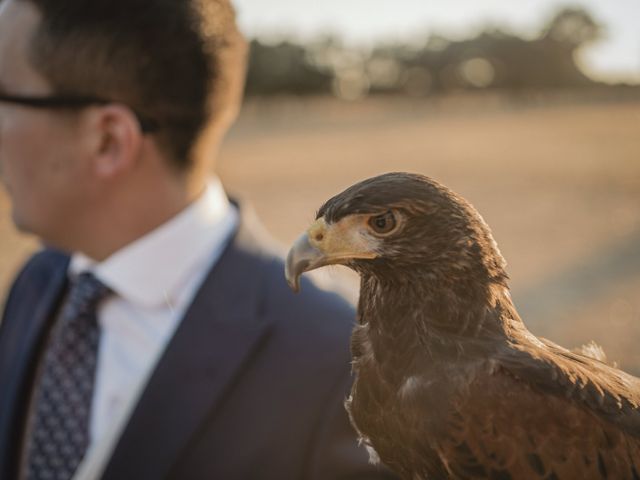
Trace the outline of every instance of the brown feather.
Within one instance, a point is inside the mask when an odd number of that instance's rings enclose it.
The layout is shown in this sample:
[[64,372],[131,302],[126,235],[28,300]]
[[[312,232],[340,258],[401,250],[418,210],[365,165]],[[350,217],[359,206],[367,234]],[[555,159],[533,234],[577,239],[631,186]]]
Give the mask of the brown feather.
[[570,351],[531,334],[520,319],[509,294],[504,261],[486,223],[469,203],[437,182],[420,175],[393,173],[363,181],[328,201],[317,213],[329,226],[348,216],[394,211],[403,221],[397,232],[380,238],[377,259],[356,259],[345,263],[362,275],[357,325],[352,336],[353,369],[357,377],[346,405],[353,424],[366,444],[405,479],[474,478],[511,479],[620,478],[640,479],[640,380],[589,356]]

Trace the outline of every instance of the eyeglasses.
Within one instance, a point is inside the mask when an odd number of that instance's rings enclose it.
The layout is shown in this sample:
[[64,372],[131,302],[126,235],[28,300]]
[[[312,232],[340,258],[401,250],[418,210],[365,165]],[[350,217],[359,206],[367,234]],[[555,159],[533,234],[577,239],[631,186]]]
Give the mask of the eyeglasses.
[[[53,109],[79,109],[94,105],[106,105],[114,101],[98,97],[84,96],[28,96],[12,95],[0,93],[0,102],[12,103],[34,108]],[[136,117],[143,133],[151,133],[158,130],[159,126],[156,121],[140,114],[132,109],[132,111]]]

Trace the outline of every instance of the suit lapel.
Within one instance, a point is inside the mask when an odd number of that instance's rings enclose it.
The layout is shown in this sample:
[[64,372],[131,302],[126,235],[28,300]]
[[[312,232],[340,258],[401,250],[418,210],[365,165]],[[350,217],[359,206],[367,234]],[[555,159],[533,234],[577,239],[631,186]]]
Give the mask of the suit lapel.
[[[39,351],[43,340],[66,286],[68,257],[55,253],[50,253],[51,257],[47,259],[51,264],[43,267],[43,271],[32,275],[29,280],[32,284],[20,286],[25,290],[20,299],[20,305],[7,305],[7,317],[3,321],[3,332],[0,345],[0,382],[2,390],[0,397],[0,459],[0,477],[4,477],[18,457],[20,445],[17,439],[21,438],[21,433],[28,403],[28,396],[32,382]],[[45,274],[44,269],[48,266],[51,270]],[[39,282],[47,282],[40,287]]]
[[102,478],[106,480],[128,478],[165,478],[178,458],[181,451],[205,417],[211,415],[224,396],[226,389],[248,360],[255,349],[266,336],[270,326],[258,314],[262,290],[262,272],[254,254],[250,253],[253,243],[248,233],[242,228],[205,280],[153,373],[115,449]]

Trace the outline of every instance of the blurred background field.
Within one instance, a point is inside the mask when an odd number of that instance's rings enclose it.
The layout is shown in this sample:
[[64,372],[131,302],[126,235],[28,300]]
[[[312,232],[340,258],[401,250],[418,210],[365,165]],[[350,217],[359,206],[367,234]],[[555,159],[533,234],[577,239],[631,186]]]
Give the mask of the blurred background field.
[[[436,178],[471,200],[488,222],[509,265],[514,296],[532,330],[571,347],[594,339],[603,345],[611,358],[631,369],[640,370],[640,102],[512,105],[497,98],[456,98],[420,102],[387,98],[345,103],[329,98],[293,99],[249,100],[239,121],[226,142],[219,161],[220,172],[229,192],[251,204],[273,236],[286,245],[305,229],[324,200],[362,178],[393,170],[420,172]],[[10,225],[8,200],[3,196],[0,202],[0,287],[4,291],[17,267],[35,246],[34,240],[16,234]],[[330,274],[337,278],[343,271],[338,267]]]
[[[432,176],[472,201],[489,224],[508,263],[514,299],[526,323],[535,333],[572,348],[593,340],[602,345],[611,360],[640,375],[640,92],[633,73],[604,83],[580,65],[580,52],[598,39],[605,26],[583,10],[562,10],[541,24],[538,33],[520,36],[497,29],[475,32],[454,41],[430,36],[419,46],[388,45],[358,50],[332,39],[303,43],[292,41],[253,41],[247,99],[240,117],[223,146],[217,167],[229,193],[255,209],[270,233],[285,248],[312,220],[322,201],[360,179],[388,171],[412,171]],[[21,262],[38,246],[34,240],[13,231],[7,195],[0,193],[0,291],[5,291]],[[336,267],[327,275],[336,282],[346,282],[349,297],[356,299],[357,284],[344,268]],[[640,64],[640,36],[637,51]]]
[[[514,298],[531,330],[568,346],[577,346],[592,339],[602,344],[611,359],[640,374],[640,102],[597,103],[512,105],[506,100],[483,98],[443,99],[433,103],[386,99],[347,104],[325,99],[250,103],[223,150],[220,169],[229,191],[249,201],[275,237],[287,245],[314,219],[314,213],[324,200],[360,179],[388,171],[400,170],[424,173],[439,180],[469,199],[487,220],[509,265]],[[339,266],[329,274],[335,278],[344,274]]]

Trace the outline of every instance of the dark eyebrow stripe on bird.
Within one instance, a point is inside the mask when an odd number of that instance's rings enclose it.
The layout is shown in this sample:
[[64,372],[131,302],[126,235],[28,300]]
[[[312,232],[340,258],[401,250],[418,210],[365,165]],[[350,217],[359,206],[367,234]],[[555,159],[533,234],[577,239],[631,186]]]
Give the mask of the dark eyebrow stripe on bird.
[[357,208],[352,210],[353,206],[363,199],[363,194],[354,194],[348,195],[346,191],[333,197],[325,202],[316,213],[316,219],[323,217],[329,224],[337,221],[349,214],[358,213],[366,213]]
[[411,210],[412,206],[410,202],[405,201],[405,195],[393,195],[391,197],[384,192],[377,192],[377,195],[366,195],[360,192],[350,192],[348,190],[333,197],[325,202],[316,213],[316,220],[323,217],[327,223],[335,223],[348,215],[357,214],[368,214],[375,215],[383,213],[389,210]]
[[[415,191],[417,187],[399,189],[394,185],[389,186],[382,184],[371,190],[363,190],[362,186],[357,185],[342,192],[326,201],[316,213],[315,219],[317,220],[323,217],[327,223],[336,223],[346,216],[354,214],[379,214],[389,210],[403,211],[409,214],[416,215],[431,214],[441,209],[443,200],[439,198],[421,199]],[[443,188],[430,185],[434,189]],[[448,195],[445,200],[449,201]],[[447,195],[451,192],[446,191]]]
[[357,208],[332,208],[320,209],[316,215],[316,220],[323,217],[328,224],[335,223],[341,220],[345,217],[351,215],[367,214],[372,215],[378,215],[386,212],[395,207],[394,206],[386,207],[364,205]]
[[379,207],[372,207],[368,205],[364,205],[354,206],[353,202],[347,201],[342,201],[331,199],[322,206],[318,211],[316,215],[316,219],[323,217],[327,223],[334,223],[340,220],[346,216],[352,214],[373,213],[379,210]]

